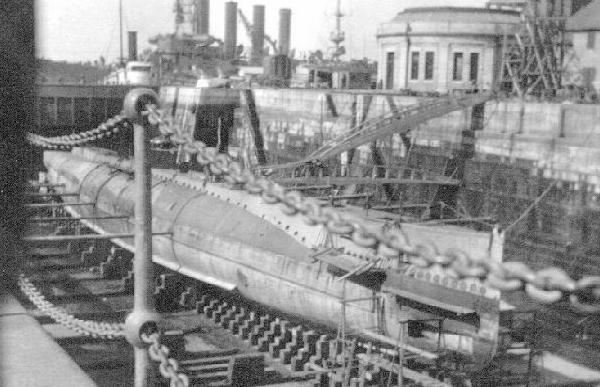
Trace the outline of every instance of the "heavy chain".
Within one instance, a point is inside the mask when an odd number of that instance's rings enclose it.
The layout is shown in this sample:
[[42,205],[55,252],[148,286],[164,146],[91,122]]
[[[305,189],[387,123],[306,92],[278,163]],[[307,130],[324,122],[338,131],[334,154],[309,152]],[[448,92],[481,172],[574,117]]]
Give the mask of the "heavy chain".
[[417,267],[428,268],[434,265],[447,269],[451,274],[459,278],[477,278],[487,281],[488,285],[502,291],[524,290],[532,299],[544,304],[549,304],[567,300],[579,311],[587,313],[600,313],[600,276],[587,276],[578,280],[572,279],[563,269],[551,267],[535,271],[522,262],[497,262],[487,259],[472,257],[462,250],[455,248],[439,251],[434,244],[426,243],[411,243],[402,229],[382,227],[375,232],[367,230],[364,224],[355,220],[346,218],[339,212],[332,208],[325,208],[314,199],[306,198],[296,191],[289,191],[265,177],[255,175],[225,154],[217,153],[216,148],[209,148],[202,142],[194,141],[192,137],[174,130],[170,121],[163,119],[161,112],[154,105],[146,105],[149,123],[158,124],[162,133],[169,136],[172,142],[187,154],[195,156],[199,164],[209,168],[213,174],[223,176],[224,180],[232,186],[243,187],[248,193],[261,196],[266,204],[279,204],[284,213],[290,216],[301,215],[308,225],[320,225],[326,228],[330,233],[347,236],[358,246],[403,254]]
[[150,358],[159,364],[158,367],[162,376],[170,380],[170,387],[187,387],[189,384],[189,380],[186,374],[179,372],[179,363],[173,358],[169,357],[170,350],[163,344],[161,344],[161,338],[162,336],[160,332],[155,332],[150,334],[142,333],[140,337],[144,343],[148,344],[148,351]]
[[98,127],[85,132],[71,134],[53,137],[47,137],[32,133],[27,133],[26,136],[27,140],[32,144],[47,149],[68,149],[72,147],[79,146],[116,134],[123,129],[129,128],[131,125],[123,115],[119,114],[98,125]]
[[43,295],[24,274],[20,274],[18,280],[18,284],[21,290],[34,305],[43,313],[62,325],[82,335],[87,336],[111,339],[124,336],[124,325],[120,323],[106,322],[100,322],[78,319],[61,308],[54,305],[46,299]]

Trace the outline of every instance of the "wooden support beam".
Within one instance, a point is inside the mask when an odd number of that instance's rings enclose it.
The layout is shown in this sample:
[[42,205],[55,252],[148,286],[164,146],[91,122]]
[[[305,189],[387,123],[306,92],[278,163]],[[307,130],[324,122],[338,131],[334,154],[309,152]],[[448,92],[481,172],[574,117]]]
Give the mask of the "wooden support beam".
[[[69,235],[36,235],[26,236],[21,239],[25,242],[68,242],[75,241],[98,240],[102,240],[122,238],[132,238],[136,235],[132,233],[111,233],[109,234],[91,234]],[[172,235],[172,232],[165,232],[163,233],[153,233],[153,235]]]
[[100,216],[76,217],[78,218],[70,217],[34,217],[28,218],[28,221],[33,222],[42,222],[63,221],[70,221],[91,220],[97,220],[120,219],[126,219],[131,217],[127,215],[123,215],[121,216]]
[[384,205],[372,206],[371,209],[376,210],[382,210],[380,211],[391,210],[409,208],[426,208],[430,207],[430,203],[414,203],[412,204],[408,203],[408,204],[386,205]]
[[366,198],[371,197],[374,195],[370,193],[368,194],[358,194],[346,195],[332,196],[334,195],[328,196],[323,196],[317,197],[317,199],[326,200],[336,200],[351,199]]
[[24,204],[24,207],[27,208],[37,209],[38,208],[53,208],[58,207],[73,206],[94,205],[95,205],[95,202],[79,202],[75,203],[52,203],[30,204]]
[[343,299],[339,302],[342,303],[348,303],[366,301],[373,301],[380,297],[375,296],[373,297],[367,297],[351,299]]
[[256,109],[256,105],[253,90],[249,89],[244,89],[241,94],[245,103],[243,104],[246,115],[249,122],[254,142],[255,152],[259,165],[267,165],[266,156],[264,146],[264,141],[262,133],[260,130],[260,120]]
[[[381,335],[375,332],[365,329],[361,331],[361,335],[362,334],[378,341],[395,346],[399,345],[396,340],[387,336]],[[433,360],[438,358],[437,354],[406,344],[399,347],[410,352],[418,355],[426,359]]]
[[26,197],[34,198],[41,197],[50,197],[54,196],[67,197],[75,197],[79,196],[79,193],[71,192],[64,193],[56,192],[45,193],[33,192],[26,192],[22,194]]
[[280,178],[274,179],[274,182],[281,184],[286,184],[301,183],[318,185],[321,184],[340,185],[357,184],[370,184],[374,185],[385,184],[425,185],[441,185],[456,186],[460,183],[458,179],[440,177],[438,178],[425,179],[393,178],[381,178],[363,177],[341,176],[334,177],[330,176],[326,176],[324,177],[300,177]]
[[63,183],[40,183],[31,181],[27,184],[31,187],[36,188],[43,188],[41,187],[50,188],[65,187],[65,184]]
[[418,224],[441,224],[446,223],[469,222],[478,222],[493,221],[493,218],[489,217],[480,217],[478,218],[456,218],[440,219],[436,219],[428,220],[423,222],[415,223]]
[[289,187],[285,187],[286,190],[291,191],[298,191],[317,190],[324,190],[333,188],[333,185],[315,185],[309,186],[311,185],[307,186],[301,186]]

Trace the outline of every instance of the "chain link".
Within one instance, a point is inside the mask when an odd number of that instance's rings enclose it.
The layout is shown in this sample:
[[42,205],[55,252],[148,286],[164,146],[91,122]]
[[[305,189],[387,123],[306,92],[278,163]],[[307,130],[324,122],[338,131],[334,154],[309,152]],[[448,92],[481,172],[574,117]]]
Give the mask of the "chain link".
[[20,274],[18,280],[18,284],[21,290],[34,305],[43,313],[62,325],[82,335],[101,338],[112,339],[124,336],[124,325],[120,323],[106,322],[100,322],[78,319],[61,308],[54,305],[51,302],[47,301],[45,297],[24,274]]
[[[183,152],[195,156],[199,164],[208,167],[213,174],[222,176],[227,183],[243,187],[250,194],[261,195],[267,204],[280,204],[284,212],[291,216],[301,214],[308,225],[323,225],[329,232],[350,237],[357,246],[376,249],[384,247],[406,255],[413,264],[425,268],[437,265],[447,269],[459,278],[477,278],[487,281],[488,285],[503,291],[523,290],[533,299],[545,305],[568,299],[576,309],[586,313],[600,313],[600,276],[587,276],[577,280],[572,279],[564,270],[554,267],[545,268],[536,272],[523,263],[517,262],[505,262],[499,263],[488,260],[471,257],[465,252],[459,249],[450,249],[442,253],[432,244],[411,244],[406,234],[400,229],[382,228],[374,232],[367,229],[362,223],[344,218],[342,214],[331,208],[325,208],[313,199],[303,197],[299,192],[288,192],[281,186],[262,176],[257,176],[249,170],[244,170],[240,164],[231,160],[227,155],[218,153],[214,148],[208,148],[204,143],[194,140],[189,135],[181,134],[174,130],[172,121],[166,117],[153,105],[147,105],[146,115],[150,124],[159,126],[162,133],[168,136],[169,140]],[[122,128],[128,128],[130,124],[122,115],[118,115],[95,129],[81,133],[50,138],[29,133],[28,138],[33,144],[51,149],[66,149],[93,141],[118,132]]]
[[144,343],[148,344],[148,352],[151,359],[159,364],[158,367],[160,372],[163,377],[169,379],[171,387],[185,387],[189,386],[189,379],[187,375],[179,371],[179,364],[176,359],[169,357],[170,351],[165,345],[161,343],[162,334],[159,332],[155,332],[148,334],[143,332],[140,337]]
[[118,114],[101,124],[96,128],[84,132],[52,137],[47,137],[32,133],[26,133],[27,140],[33,145],[48,149],[68,149],[72,147],[80,146],[107,137],[117,134],[120,130],[128,128],[132,126],[122,114]]
[[459,278],[478,278],[486,281],[489,286],[504,291],[524,290],[530,297],[542,304],[549,304],[568,299],[574,308],[585,313],[600,313],[600,276],[587,276],[577,280],[572,279],[563,269],[551,267],[535,271],[525,264],[518,262],[498,262],[469,256],[465,251],[454,248],[441,252],[432,244],[411,244],[406,234],[399,228],[392,229],[384,227],[376,231],[369,231],[365,225],[355,220],[346,219],[343,214],[331,208],[323,208],[322,204],[310,198],[303,197],[299,192],[289,191],[265,177],[255,175],[249,170],[244,170],[240,163],[233,161],[228,155],[217,153],[216,149],[207,147],[203,142],[195,141],[189,136],[179,134],[172,126],[170,121],[163,119],[162,113],[153,105],[146,105],[150,123],[158,124],[162,133],[168,136],[179,149],[195,157],[199,164],[209,168],[213,174],[222,176],[227,183],[244,188],[249,194],[260,195],[267,204],[278,204],[287,215],[301,215],[308,225],[322,225],[330,232],[349,237],[358,246],[375,249],[386,248],[407,256],[412,263],[424,269],[436,265],[446,269],[453,275]]

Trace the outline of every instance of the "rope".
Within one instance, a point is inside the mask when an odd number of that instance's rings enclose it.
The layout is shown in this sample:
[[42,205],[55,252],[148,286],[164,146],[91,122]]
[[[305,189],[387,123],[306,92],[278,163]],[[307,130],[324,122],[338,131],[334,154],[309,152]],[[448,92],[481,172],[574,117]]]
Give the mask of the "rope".
[[509,232],[512,228],[522,220],[527,217],[527,216],[541,201],[551,190],[558,183],[559,179],[554,179],[539,196],[535,199],[533,203],[528,206],[519,217],[510,224],[504,229],[505,233]]

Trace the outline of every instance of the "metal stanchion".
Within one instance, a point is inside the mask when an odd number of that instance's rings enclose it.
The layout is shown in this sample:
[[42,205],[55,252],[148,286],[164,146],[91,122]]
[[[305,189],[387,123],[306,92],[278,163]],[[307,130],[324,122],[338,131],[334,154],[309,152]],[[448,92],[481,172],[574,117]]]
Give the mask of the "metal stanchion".
[[135,364],[134,385],[138,387],[144,387],[153,385],[154,374],[146,347],[141,339],[141,334],[149,329],[155,329],[159,316],[156,312],[153,301],[152,230],[151,189],[150,168],[147,153],[149,142],[148,137],[149,125],[147,119],[143,114],[147,104],[157,104],[158,98],[155,92],[150,89],[134,89],[126,95],[124,105],[125,116],[134,124],[134,165],[136,196],[134,212],[135,212],[134,233],[135,252],[133,265],[134,277],[134,305],[132,313],[127,317],[125,324],[126,335],[128,340],[134,347]]

